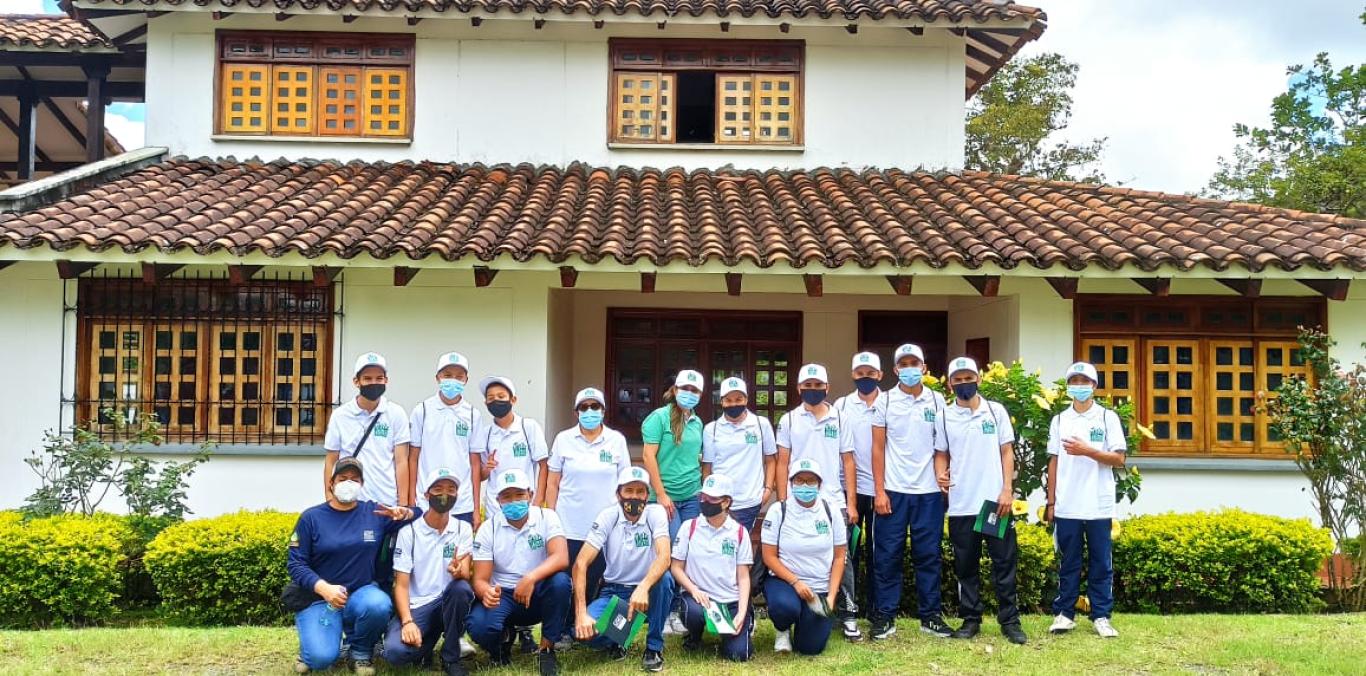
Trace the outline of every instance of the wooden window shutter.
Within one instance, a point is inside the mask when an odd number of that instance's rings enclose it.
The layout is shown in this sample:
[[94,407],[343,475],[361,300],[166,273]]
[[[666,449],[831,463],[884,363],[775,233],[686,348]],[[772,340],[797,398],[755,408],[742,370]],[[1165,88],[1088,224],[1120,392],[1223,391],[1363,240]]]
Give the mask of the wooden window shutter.
[[775,143],[786,144],[795,142],[797,125],[797,79],[795,75],[781,75],[755,74],[754,137],[756,143]]
[[320,67],[318,73],[319,82],[318,86],[319,134],[328,135],[354,136],[360,134],[361,120],[361,79],[363,75],[360,67]]
[[1138,384],[1138,367],[1136,361],[1138,356],[1137,341],[1133,339],[1105,339],[1089,338],[1082,341],[1081,358],[1094,365],[1100,380],[1095,392],[1096,396],[1109,398],[1116,403],[1127,401],[1136,401],[1135,391]]
[[[1258,342],[1256,346],[1257,378],[1257,388],[1266,393],[1268,402],[1276,398],[1276,392],[1284,381],[1297,376],[1313,382],[1311,366],[1305,362],[1298,340],[1285,340],[1277,341],[1267,340]],[[1276,436],[1271,428],[1270,417],[1262,406],[1258,413],[1256,422],[1259,451],[1284,451],[1284,441]]]
[[378,136],[401,137],[407,135],[408,105],[408,70],[398,68],[371,68],[364,69],[363,103],[362,107],[364,123],[362,133],[367,136]]
[[277,134],[309,135],[314,132],[314,116],[315,68],[311,66],[291,66],[277,65],[272,68],[271,86],[273,91],[272,95],[271,132]]
[[1205,385],[1201,376],[1203,372],[1201,342],[1197,340],[1151,338],[1144,341],[1144,353],[1146,373],[1146,408],[1156,439],[1149,442],[1153,449],[1197,451],[1204,449],[1204,431],[1201,426],[1204,401],[1201,395]]
[[728,75],[718,74],[716,78],[717,86],[716,106],[717,116],[715,142],[725,144],[753,143],[753,93],[754,75]]
[[249,134],[264,134],[269,127],[270,99],[269,66],[258,64],[234,64],[224,63],[221,69],[222,81],[220,85],[222,118],[222,131],[226,133]]
[[668,142],[673,140],[674,118],[673,114],[676,79],[672,74],[637,72],[619,72],[616,76],[614,120],[614,139],[627,142]]
[[1213,426],[1210,447],[1217,452],[1248,453],[1253,452],[1256,441],[1256,348],[1251,340],[1213,340],[1209,345],[1211,359],[1209,368],[1208,399],[1209,422]]

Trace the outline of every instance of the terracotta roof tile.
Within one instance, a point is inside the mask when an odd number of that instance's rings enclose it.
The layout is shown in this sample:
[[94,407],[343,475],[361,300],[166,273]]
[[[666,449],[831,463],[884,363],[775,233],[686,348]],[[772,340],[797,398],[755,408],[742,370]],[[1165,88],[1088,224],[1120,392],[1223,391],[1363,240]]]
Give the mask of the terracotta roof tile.
[[83,21],[63,15],[40,15],[0,14],[0,48],[8,46],[47,48],[57,48],[68,50],[97,47],[113,48],[112,44]]
[[1366,270],[1366,221],[1141,191],[971,172],[940,174],[892,170],[716,171],[465,165],[430,163],[379,164],[277,161],[272,163],[176,159],[156,164],[29,212],[0,214],[0,246],[175,251],[321,255],[526,261],[531,259],[703,264],[709,262],[828,267],[918,264],[1082,269],[1087,267],[1192,268],[1300,268]]

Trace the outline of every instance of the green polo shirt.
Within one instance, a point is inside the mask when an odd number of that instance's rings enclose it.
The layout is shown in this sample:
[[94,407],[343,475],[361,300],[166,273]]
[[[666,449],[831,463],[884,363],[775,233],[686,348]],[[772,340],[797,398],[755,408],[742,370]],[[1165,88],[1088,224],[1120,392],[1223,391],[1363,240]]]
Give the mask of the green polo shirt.
[[676,501],[695,498],[701,488],[701,458],[703,423],[694,413],[686,422],[681,442],[674,439],[670,424],[670,404],[655,410],[640,425],[643,443],[660,445],[657,456],[661,481],[669,498]]

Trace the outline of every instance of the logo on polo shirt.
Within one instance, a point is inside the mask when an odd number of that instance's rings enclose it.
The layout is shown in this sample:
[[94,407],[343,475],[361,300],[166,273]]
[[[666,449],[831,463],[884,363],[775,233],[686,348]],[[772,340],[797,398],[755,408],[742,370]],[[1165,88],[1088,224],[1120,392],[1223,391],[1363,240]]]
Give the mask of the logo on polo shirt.
[[1097,427],[1093,427],[1090,431],[1090,441],[1095,442],[1100,442],[1104,440],[1104,429]]
[[[454,557],[456,550],[456,545],[453,543],[446,543],[443,547],[443,551],[442,555],[446,560]],[[396,549],[395,553],[398,553]]]
[[528,448],[526,444],[522,442],[514,442],[512,449],[514,457],[526,457],[528,454]]
[[720,549],[723,556],[733,556],[736,554],[737,546],[737,542],[727,539],[722,541]]
[[528,548],[531,550],[536,550],[544,548],[544,540],[540,534],[530,534],[527,539]]
[[469,424],[462,420],[456,422],[456,435],[458,436],[465,437],[469,435],[470,429]]
[[513,483],[514,477],[515,479],[514,475],[510,474],[504,474],[505,478],[505,483],[509,484]]
[[983,434],[989,435],[991,434],[995,434],[996,430],[996,426],[994,422],[988,420],[983,422],[982,427]]
[[474,551],[478,551],[482,550],[481,543],[477,540],[476,539],[473,543],[473,549]]
[[931,423],[936,421],[936,415],[935,411],[931,408],[926,408],[923,413],[923,417],[925,422],[931,422]]
[[390,429],[389,425],[383,423],[379,423],[374,426],[373,435],[377,438],[388,438]]
[[745,442],[748,444],[753,444],[758,443],[758,437],[755,433],[751,431],[747,431],[745,435]]
[[830,424],[826,424],[824,428],[824,437],[830,439],[834,439],[838,438],[838,430],[837,426]]
[[300,546],[299,539],[297,531],[292,533],[289,542],[289,547],[296,547],[296,548]]
[[645,548],[649,546],[649,538],[647,533],[643,532],[638,532],[634,534],[634,546],[637,548]]
[[613,454],[609,451],[604,449],[599,452],[599,458],[601,462],[609,464],[614,464],[615,460]]
[[376,538],[375,531],[371,530],[364,530],[362,534],[363,541],[369,543],[376,542]]
[[815,522],[815,528],[817,533],[823,535],[829,534],[830,530],[830,526],[829,523],[823,520],[819,520]]

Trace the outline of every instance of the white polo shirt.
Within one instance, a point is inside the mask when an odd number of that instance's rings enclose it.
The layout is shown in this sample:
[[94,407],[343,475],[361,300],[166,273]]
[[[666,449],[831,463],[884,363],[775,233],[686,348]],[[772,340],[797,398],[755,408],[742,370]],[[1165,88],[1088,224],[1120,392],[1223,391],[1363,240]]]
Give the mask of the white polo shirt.
[[360,499],[373,501],[393,506],[398,504],[398,491],[395,468],[394,447],[410,441],[410,432],[407,414],[401,406],[381,396],[374,413],[380,417],[358,453],[356,447],[372,421],[372,414],[361,408],[354,398],[339,406],[329,417],[324,442],[325,450],[339,453],[339,457],[357,457],[363,465],[363,487]]
[[[481,425],[473,440],[472,451],[481,455],[484,462],[492,455],[498,464],[490,478],[495,482],[506,470],[521,469],[529,479],[533,487],[537,485],[538,480],[539,462],[549,457],[549,449],[546,442],[544,430],[537,421],[514,414],[510,426],[506,430],[490,419]],[[496,497],[489,489],[489,481],[484,481],[481,492],[487,511],[493,513],[499,510]]]
[[591,442],[583,436],[577,425],[558,434],[550,450],[548,469],[561,474],[556,510],[563,519],[565,536],[573,540],[584,540],[596,515],[608,507],[616,504],[616,482],[620,471],[631,467],[631,460],[624,436],[618,431],[605,427],[597,439]]
[[526,521],[520,529],[514,528],[500,515],[484,520],[474,538],[473,561],[492,561],[494,565],[491,581],[493,585],[506,589],[514,588],[525,574],[542,564],[548,557],[548,542],[557,537],[563,538],[564,534],[559,517],[553,510],[536,507],[531,507]]
[[1092,520],[1113,518],[1115,503],[1115,481],[1113,468],[1088,457],[1069,455],[1062,447],[1063,440],[1074,437],[1101,451],[1123,454],[1128,445],[1119,415],[1095,402],[1085,413],[1078,413],[1071,405],[1051,420],[1047,453],[1058,457],[1056,502],[1053,515],[1060,518]]
[[598,549],[605,562],[603,581],[608,583],[635,586],[643,581],[650,566],[656,559],[654,548],[656,541],[661,538],[668,542],[669,535],[667,511],[659,504],[647,504],[639,519],[633,523],[623,514],[618,504],[600,511],[591,526],[585,542]]
[[[855,445],[851,421],[843,420],[838,408],[828,406],[827,412],[819,419],[802,405],[783,415],[777,429],[777,445],[790,449],[789,464],[808,458],[816,461],[829,476],[822,478],[822,495],[838,505],[846,505],[846,500],[843,482],[838,478],[842,473],[842,455],[854,452]],[[778,477],[782,481],[787,481],[787,477]]]
[[946,408],[944,397],[927,386],[923,386],[918,396],[904,392],[899,386],[885,392],[883,399],[886,406],[887,436],[884,467],[884,487],[886,491],[913,495],[935,493],[939,491],[934,471],[934,457],[939,420]]
[[[466,398],[462,397],[455,405],[446,405],[438,395],[433,395],[414,408],[411,417],[411,445],[420,449],[417,480],[419,484],[435,470],[444,467],[455,473],[459,481],[458,499],[452,513],[457,514],[471,513],[474,507],[470,457],[472,450],[472,440],[483,421]],[[428,504],[419,485],[417,499],[419,506],[426,510]]]
[[761,544],[778,547],[779,559],[803,582],[816,592],[825,594],[829,589],[835,546],[848,544],[848,534],[838,505],[833,505],[823,499],[818,500],[810,507],[805,507],[790,496],[785,502],[771,507],[766,514],[761,533]]
[[849,424],[854,440],[854,453],[856,472],[856,491],[859,495],[872,496],[876,493],[872,470],[872,433],[873,427],[886,427],[886,402],[881,393],[871,405],[864,402],[855,391],[837,400],[834,405],[840,412],[840,418]]
[[473,531],[470,525],[459,519],[452,517],[443,531],[438,531],[427,523],[425,518],[419,518],[402,528],[397,534],[393,557],[394,571],[410,573],[409,608],[417,608],[438,599],[452,579],[448,567],[451,561],[471,554],[473,547]]
[[764,456],[776,456],[776,436],[771,423],[768,419],[748,411],[738,423],[723,417],[706,425],[703,432],[702,462],[712,464],[712,472],[725,475],[733,480],[732,510],[745,509],[759,505],[762,499],[764,484]]
[[675,538],[672,551],[672,559],[684,562],[684,570],[697,587],[710,598],[722,603],[730,603],[739,601],[738,572],[737,567],[741,565],[752,565],[754,557],[749,534],[741,525],[728,516],[720,528],[713,528],[705,517],[699,517],[683,522]]
[[936,442],[936,451],[946,451],[950,456],[950,480],[948,516],[977,516],[984,501],[998,499],[1003,488],[1001,454],[1001,445],[1015,441],[1009,414],[1001,404],[981,397],[976,410],[959,406],[956,401],[946,408],[939,430],[940,437]]

